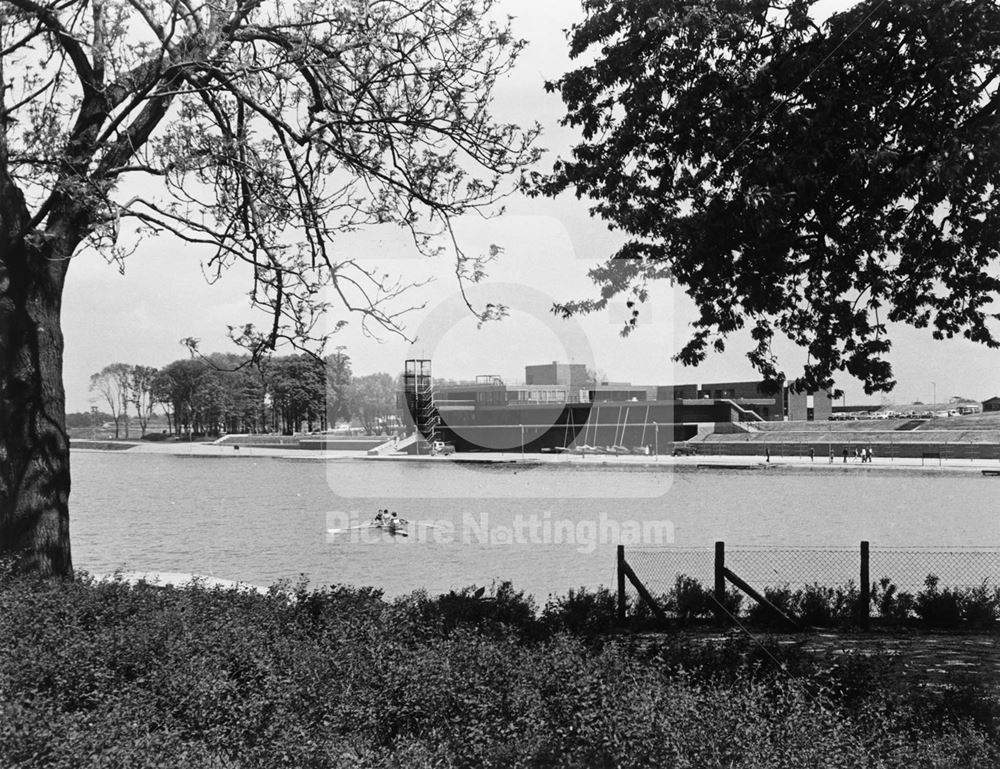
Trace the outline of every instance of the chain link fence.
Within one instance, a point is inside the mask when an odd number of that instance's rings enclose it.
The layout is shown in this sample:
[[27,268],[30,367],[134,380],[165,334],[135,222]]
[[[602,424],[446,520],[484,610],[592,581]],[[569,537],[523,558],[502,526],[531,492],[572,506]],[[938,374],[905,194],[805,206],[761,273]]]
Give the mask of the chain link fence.
[[[851,585],[860,586],[862,560],[861,547],[797,548],[727,546],[725,550],[725,566],[756,589],[787,587],[794,590],[817,584],[823,587],[846,589]],[[892,548],[873,545],[869,549],[868,573],[871,583],[878,583],[885,577],[901,591],[916,593],[923,589],[928,575],[937,576],[939,587],[972,588],[985,584],[991,588],[1000,585],[1000,550],[983,548]],[[707,590],[712,590],[715,578],[715,548],[670,548],[628,549],[624,556],[637,577],[654,596],[664,596],[674,588],[678,577],[682,575],[695,579]]]
[[925,548],[881,548],[872,546],[870,552],[870,577],[875,583],[886,577],[901,590],[916,592],[924,587],[926,578],[930,575],[937,576],[942,587],[959,588],[975,588],[985,583],[993,587],[1000,584],[1000,550],[984,548],[939,549]]

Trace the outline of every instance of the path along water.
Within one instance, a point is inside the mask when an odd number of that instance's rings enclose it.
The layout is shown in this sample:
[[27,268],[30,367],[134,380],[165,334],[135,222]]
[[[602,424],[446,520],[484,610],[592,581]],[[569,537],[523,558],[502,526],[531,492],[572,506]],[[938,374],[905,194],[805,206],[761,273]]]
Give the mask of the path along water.
[[[76,566],[96,574],[123,570],[195,573],[265,585],[305,575],[313,586],[341,583],[377,586],[393,596],[423,587],[431,592],[507,579],[541,600],[579,586],[614,585],[615,545],[624,538],[630,546],[702,547],[720,538],[732,544],[768,546],[856,546],[861,538],[882,546],[955,547],[1000,545],[996,500],[1000,480],[973,473],[889,474],[858,471],[836,474],[787,470],[673,472],[670,465],[559,463],[533,465],[387,461],[352,458],[323,461],[310,457],[266,456],[243,450],[238,456],[208,451],[197,453],[74,451],[71,528]],[[408,537],[376,537],[362,531],[332,537],[327,530],[360,523],[383,506],[413,521]]]

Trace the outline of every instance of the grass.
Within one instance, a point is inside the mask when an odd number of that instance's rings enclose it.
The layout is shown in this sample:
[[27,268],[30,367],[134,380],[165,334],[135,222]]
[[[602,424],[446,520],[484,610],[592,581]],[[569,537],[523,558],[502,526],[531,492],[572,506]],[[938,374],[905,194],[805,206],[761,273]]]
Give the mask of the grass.
[[673,636],[639,644],[627,636],[608,635],[609,593],[578,591],[538,607],[506,582],[482,596],[471,588],[440,597],[417,593],[388,603],[373,589],[278,586],[267,595],[194,587],[168,590],[120,582],[37,582],[0,573],[0,765],[7,767],[578,767],[905,767],[993,767],[1000,763],[996,699],[974,686],[929,689],[894,673],[892,661],[877,654],[829,660],[807,658],[776,644],[692,644]]

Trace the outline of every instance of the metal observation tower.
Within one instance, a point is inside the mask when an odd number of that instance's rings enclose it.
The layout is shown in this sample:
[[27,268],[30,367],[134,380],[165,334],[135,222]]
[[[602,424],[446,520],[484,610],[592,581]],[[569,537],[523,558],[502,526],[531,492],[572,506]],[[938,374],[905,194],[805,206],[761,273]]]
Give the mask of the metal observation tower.
[[410,359],[405,361],[403,383],[404,395],[407,409],[413,421],[418,434],[431,443],[439,439],[441,420],[434,401],[431,368],[431,361],[427,359]]

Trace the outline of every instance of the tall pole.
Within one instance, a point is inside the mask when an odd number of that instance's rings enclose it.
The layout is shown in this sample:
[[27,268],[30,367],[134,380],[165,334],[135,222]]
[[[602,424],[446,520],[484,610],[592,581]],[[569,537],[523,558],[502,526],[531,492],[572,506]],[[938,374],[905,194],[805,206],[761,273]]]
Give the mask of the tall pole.
[[870,569],[870,545],[869,541],[861,541],[860,546],[860,593],[859,618],[862,628],[867,629],[869,625],[870,618],[869,614],[870,610],[871,594]]
[[524,428],[523,424],[519,425],[520,431],[521,456],[523,462],[525,457],[524,434]]
[[625,572],[625,565],[624,546],[620,544],[617,547],[617,620],[619,626],[624,626],[626,618]]
[[715,547],[714,570],[714,585],[715,611],[717,622],[721,623],[725,621],[725,616],[723,609],[725,598],[725,546],[723,541],[715,541]]

